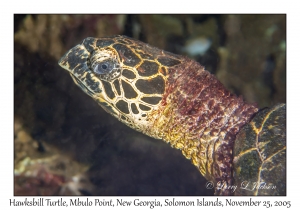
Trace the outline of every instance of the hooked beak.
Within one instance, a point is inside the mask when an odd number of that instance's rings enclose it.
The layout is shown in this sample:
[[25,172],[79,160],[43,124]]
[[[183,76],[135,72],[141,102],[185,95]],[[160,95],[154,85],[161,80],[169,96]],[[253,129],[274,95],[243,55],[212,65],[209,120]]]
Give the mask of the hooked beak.
[[82,44],[79,44],[71,49],[60,59],[58,63],[59,65],[70,73],[79,78],[88,68],[87,61],[90,54]]

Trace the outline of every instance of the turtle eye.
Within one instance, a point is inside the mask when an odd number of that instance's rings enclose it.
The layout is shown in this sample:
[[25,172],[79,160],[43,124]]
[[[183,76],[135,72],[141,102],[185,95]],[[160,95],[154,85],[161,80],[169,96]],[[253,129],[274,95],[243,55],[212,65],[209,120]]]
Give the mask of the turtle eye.
[[94,72],[98,74],[105,74],[109,73],[113,70],[115,66],[113,62],[108,60],[106,61],[101,62],[97,64],[96,64],[94,68]]

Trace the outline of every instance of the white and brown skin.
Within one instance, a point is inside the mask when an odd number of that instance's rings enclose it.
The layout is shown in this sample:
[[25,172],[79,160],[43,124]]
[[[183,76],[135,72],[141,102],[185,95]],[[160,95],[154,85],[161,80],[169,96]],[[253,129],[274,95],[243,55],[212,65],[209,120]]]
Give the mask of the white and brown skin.
[[216,189],[216,194],[229,195],[234,193],[226,187],[234,185],[233,174],[233,148],[236,136],[242,127],[249,122],[258,109],[256,105],[245,103],[243,99],[229,92],[215,77],[208,72],[198,63],[188,58],[170,53],[156,48],[139,41],[123,36],[104,38],[86,38],[83,43],[74,47],[61,58],[59,65],[68,71],[76,84],[96,101],[108,112],[130,127],[154,138],[163,140],[175,148],[180,149],[185,157],[191,160],[205,178],[213,182],[216,187],[221,182],[224,188]]

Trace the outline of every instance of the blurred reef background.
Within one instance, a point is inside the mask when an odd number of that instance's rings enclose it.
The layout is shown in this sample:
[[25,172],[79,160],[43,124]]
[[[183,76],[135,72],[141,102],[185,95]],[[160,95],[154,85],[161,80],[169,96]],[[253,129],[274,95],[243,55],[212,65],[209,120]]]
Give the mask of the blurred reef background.
[[67,72],[58,66],[57,62],[64,53],[87,37],[102,37],[120,34],[129,36],[170,52],[189,56],[204,65],[207,70],[216,75],[223,84],[234,93],[243,96],[246,101],[255,102],[262,108],[286,102],[286,14],[272,15],[158,15],[127,15],[123,14],[109,15],[27,15],[15,14],[14,19],[14,155],[15,178],[14,189],[15,195],[184,195],[213,195],[213,190],[206,189],[206,181],[194,166],[180,152],[161,141],[150,138],[127,127],[108,114],[76,86]]

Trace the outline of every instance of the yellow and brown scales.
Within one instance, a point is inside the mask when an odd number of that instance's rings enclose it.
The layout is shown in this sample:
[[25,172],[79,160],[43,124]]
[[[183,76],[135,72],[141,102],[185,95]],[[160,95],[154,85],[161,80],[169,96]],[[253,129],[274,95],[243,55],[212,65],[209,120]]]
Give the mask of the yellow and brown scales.
[[[255,105],[244,102],[242,98],[230,93],[215,77],[208,72],[198,63],[186,57],[177,55],[161,50],[139,41],[125,36],[116,36],[104,38],[87,38],[80,44],[68,51],[59,61],[59,65],[68,71],[77,85],[109,113],[122,122],[134,129],[157,139],[162,139],[173,147],[180,149],[185,157],[191,160],[205,178],[213,182],[216,187],[216,194],[227,195],[232,195],[233,191],[229,187],[237,184],[242,185],[246,181],[261,181],[261,173],[265,170],[281,170],[281,175],[271,179],[267,177],[266,183],[270,180],[275,181],[274,185],[285,182],[285,104],[277,107],[283,114],[280,123],[275,116],[270,120],[270,115],[275,114],[274,109],[271,114],[265,113],[259,117],[271,121],[267,128],[272,134],[272,126],[281,136],[271,134],[274,138],[266,139],[260,144],[260,132],[264,132],[264,125],[252,117],[259,111]],[[242,143],[237,143],[236,136],[246,123],[249,127],[238,137]],[[272,190],[271,194],[285,194],[285,188],[281,186],[279,191]],[[258,157],[247,161],[242,160],[247,155]],[[260,190],[252,191],[252,194],[260,194]],[[248,192],[238,191],[238,194],[251,194]],[[233,155],[234,143],[237,148]],[[266,158],[269,166],[264,166]],[[250,135],[252,142],[247,142]],[[251,177],[247,175],[250,170]],[[233,166],[235,160],[237,166]],[[269,171],[269,176],[273,173]],[[273,162],[274,157],[277,161]]]

